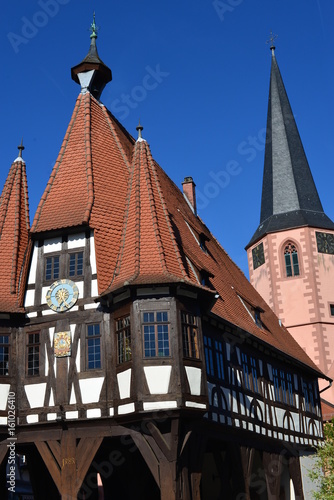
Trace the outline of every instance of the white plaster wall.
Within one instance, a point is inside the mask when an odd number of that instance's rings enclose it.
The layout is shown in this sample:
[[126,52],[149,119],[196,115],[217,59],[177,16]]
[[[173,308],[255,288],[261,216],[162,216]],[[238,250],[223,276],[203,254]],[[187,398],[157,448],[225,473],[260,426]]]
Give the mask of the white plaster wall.
[[92,378],[84,379],[79,380],[79,384],[81,392],[82,402],[85,404],[98,402],[100,398],[100,394],[104,380],[104,377],[96,377]]
[[35,284],[36,282],[36,273],[38,258],[38,242],[35,242],[33,248],[32,258],[30,268],[28,280],[28,284]]
[[95,408],[91,409],[88,409],[87,412],[87,418],[97,418],[101,417],[101,409]]
[[10,384],[0,384],[0,410],[5,410],[7,406],[7,401],[10,388]]
[[79,369],[81,368],[80,365],[80,340],[79,338],[78,343],[76,359],[76,365],[77,371],[79,374],[81,370]]
[[70,235],[68,238],[68,249],[73,249],[83,247],[85,246],[85,234],[83,233],[78,233],[80,234]]
[[124,414],[131,413],[135,411],[135,407],[134,403],[130,403],[128,404],[120,405],[118,408],[118,413],[119,415]]
[[121,372],[117,374],[117,378],[120,396],[121,399],[124,399],[130,397],[131,381],[131,375],[132,371],[133,370],[129,369],[128,370]]
[[190,393],[193,395],[200,395],[201,393],[201,380],[202,370],[199,368],[186,366],[185,368],[187,376],[190,389]]
[[168,394],[169,383],[171,374],[171,366],[145,366],[144,371],[148,386],[151,394]]
[[38,423],[39,419],[39,418],[38,414],[31,414],[33,415],[29,415],[26,417],[27,423]]
[[55,252],[60,252],[62,247],[62,239],[61,237],[57,237],[57,238],[46,239],[44,242],[44,254]]
[[162,401],[160,402],[144,402],[143,405],[143,409],[146,411],[150,410],[169,409],[177,408],[177,401]]
[[96,274],[97,272],[96,262],[95,245],[94,237],[93,232],[91,232],[90,241],[90,262],[92,274]]
[[24,307],[29,307],[34,305],[35,297],[35,290],[27,290],[25,294]]
[[24,387],[27,397],[29,403],[31,408],[43,407],[44,405],[45,396],[46,388],[47,383],[42,383],[38,384],[33,384],[25,385]]

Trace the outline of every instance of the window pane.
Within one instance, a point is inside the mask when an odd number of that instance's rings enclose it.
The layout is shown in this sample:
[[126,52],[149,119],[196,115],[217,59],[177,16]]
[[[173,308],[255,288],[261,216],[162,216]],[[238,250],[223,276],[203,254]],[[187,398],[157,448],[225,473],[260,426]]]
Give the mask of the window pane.
[[74,253],[70,254],[69,269],[69,275],[72,276],[79,276],[83,274],[83,252],[77,252],[79,253]]
[[0,376],[4,376],[9,375],[9,335],[1,335],[0,338]]
[[292,275],[291,259],[290,254],[285,254],[285,259],[286,271],[287,277],[291,277]]
[[154,325],[150,325],[148,326],[144,326],[144,347],[145,357],[155,357],[156,355],[155,342],[155,330]]
[[131,359],[131,339],[130,320],[130,316],[128,316],[123,318],[116,320],[116,330],[117,344],[118,360],[118,364],[123,363]]
[[86,342],[87,354],[87,369],[97,369],[101,368],[101,343],[100,328],[100,324],[92,324],[87,326],[87,338]]
[[154,322],[154,313],[149,313],[145,312],[143,315],[143,322],[146,323]]
[[290,255],[292,255],[293,268],[293,272],[295,276],[298,276],[299,274],[298,254],[295,252],[294,252]]
[[54,266],[53,279],[55,279],[59,278],[59,256],[57,256],[53,258],[54,260]]
[[75,271],[76,271],[75,266],[75,254],[70,254],[70,258],[69,273],[70,276],[74,276],[76,274]]
[[51,258],[47,258],[46,261],[46,269],[45,278],[46,280],[51,279],[52,279],[52,260]]

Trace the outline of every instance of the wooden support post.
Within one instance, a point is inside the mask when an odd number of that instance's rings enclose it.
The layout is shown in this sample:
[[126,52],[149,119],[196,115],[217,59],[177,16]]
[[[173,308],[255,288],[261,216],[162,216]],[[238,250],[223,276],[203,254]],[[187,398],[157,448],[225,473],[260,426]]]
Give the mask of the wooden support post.
[[162,433],[155,422],[148,422],[146,426],[149,433],[143,434],[138,432],[132,431],[131,435],[138,448],[157,483],[160,489],[161,500],[178,500],[180,497],[177,490],[176,466],[177,460],[179,436],[179,419],[171,419],[171,425],[170,432]]
[[240,446],[240,451],[241,461],[243,472],[244,477],[245,495],[245,500],[250,500],[250,488],[249,490],[251,474],[253,462],[253,454],[254,456],[253,449],[252,449],[248,447]]
[[276,500],[280,495],[280,483],[282,467],[282,459],[280,455],[272,453],[263,452],[263,466],[265,473],[267,486],[268,500]]
[[302,482],[302,478],[300,464],[300,460],[298,456],[293,456],[289,458],[289,470],[290,476],[292,480],[295,492],[295,496],[296,500],[304,500],[303,486]]
[[61,437],[60,441],[37,441],[36,446],[58,489],[62,500],[72,500],[77,499],[77,495],[92,461],[103,439],[102,437],[88,438],[81,438],[77,444],[75,430],[64,430]]
[[182,499],[187,500],[201,500],[200,486],[202,475],[202,467],[204,454],[206,446],[206,437],[201,433],[194,431],[189,431],[183,440],[183,443],[180,455],[180,459],[179,468],[181,472],[182,479],[181,480],[180,489],[182,493]]

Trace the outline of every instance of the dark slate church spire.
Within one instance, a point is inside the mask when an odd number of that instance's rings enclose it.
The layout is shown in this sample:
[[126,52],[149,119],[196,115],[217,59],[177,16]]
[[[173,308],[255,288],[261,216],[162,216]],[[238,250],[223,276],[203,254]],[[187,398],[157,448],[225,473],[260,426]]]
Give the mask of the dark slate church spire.
[[248,246],[254,243],[265,234],[287,229],[304,226],[309,226],[327,229],[334,229],[334,224],[325,214],[314,182],[288,98],[275,56],[275,46],[271,45],[272,58],[268,109],[267,126],[261,208],[260,224]]
[[99,99],[102,92],[105,86],[112,78],[112,74],[110,68],[106,66],[100,58],[98,54],[96,43],[98,29],[95,22],[95,14],[94,12],[93,21],[90,28],[91,34],[90,36],[91,42],[87,56],[77,65],[71,69],[71,75],[73,80],[81,85],[82,92],[89,91],[95,97]]

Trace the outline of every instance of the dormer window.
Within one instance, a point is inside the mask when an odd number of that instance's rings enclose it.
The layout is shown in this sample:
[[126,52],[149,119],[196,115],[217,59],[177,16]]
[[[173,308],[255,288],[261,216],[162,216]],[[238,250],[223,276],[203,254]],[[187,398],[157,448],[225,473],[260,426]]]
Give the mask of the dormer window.
[[239,298],[241,302],[244,306],[247,311],[252,318],[255,323],[258,327],[263,328],[264,326],[262,322],[261,315],[263,311],[261,308],[254,306],[250,304],[238,295]]
[[284,250],[284,256],[285,264],[286,276],[288,277],[297,276],[300,274],[298,258],[298,254],[296,246],[291,242],[289,242],[285,245]]

